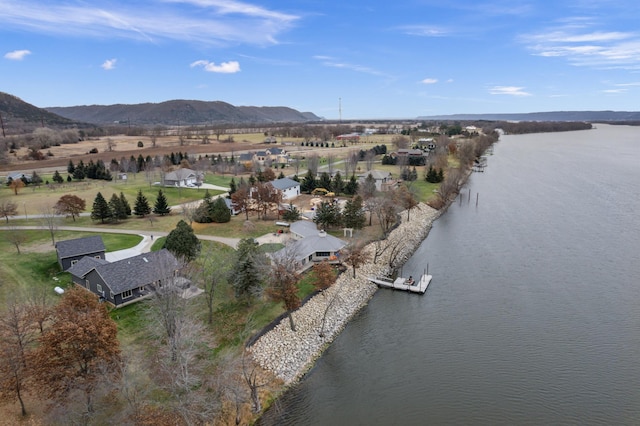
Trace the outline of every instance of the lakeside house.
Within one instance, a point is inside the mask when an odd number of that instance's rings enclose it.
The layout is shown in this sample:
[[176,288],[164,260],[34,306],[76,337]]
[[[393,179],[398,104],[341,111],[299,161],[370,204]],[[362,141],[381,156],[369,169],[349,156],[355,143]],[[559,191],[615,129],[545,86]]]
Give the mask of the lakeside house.
[[393,178],[391,173],[387,171],[373,170],[366,173],[358,175],[358,181],[359,185],[363,184],[368,176],[371,175],[375,182],[375,186],[377,191],[388,191],[397,188],[399,182]]
[[73,283],[90,291],[100,297],[101,301],[107,302],[118,308],[135,302],[152,295],[154,291],[171,281],[178,282],[184,286],[188,286],[188,280],[178,277],[180,266],[176,258],[166,248],[159,251],[146,253],[114,262],[109,262],[103,259],[85,256],[68,269]]
[[57,254],[58,263],[62,271],[66,271],[72,266],[79,262],[82,258],[87,257],[95,259],[105,260],[105,254],[106,250],[102,239],[99,235],[55,242],[55,246]]
[[315,223],[302,220],[291,223],[290,227],[290,231],[294,241],[290,243],[284,248],[272,254],[273,257],[289,256],[293,256],[294,260],[300,265],[300,269],[304,270],[312,267],[314,263],[325,261],[332,263],[339,263],[340,250],[348,244],[344,241],[329,234],[322,230],[318,230]]

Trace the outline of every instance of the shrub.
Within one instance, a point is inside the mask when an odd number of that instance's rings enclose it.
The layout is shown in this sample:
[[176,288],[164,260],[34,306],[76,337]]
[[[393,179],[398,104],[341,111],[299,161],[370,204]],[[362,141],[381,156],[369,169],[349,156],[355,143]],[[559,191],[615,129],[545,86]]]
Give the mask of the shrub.
[[137,143],[137,147],[142,148],[144,147],[144,145],[142,141],[138,141]]

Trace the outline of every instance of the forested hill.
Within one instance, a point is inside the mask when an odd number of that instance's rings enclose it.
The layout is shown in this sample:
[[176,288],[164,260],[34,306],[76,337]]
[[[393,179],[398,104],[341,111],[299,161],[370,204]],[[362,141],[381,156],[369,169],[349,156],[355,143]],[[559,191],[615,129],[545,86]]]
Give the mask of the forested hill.
[[418,120],[471,120],[475,121],[479,120],[496,121],[577,121],[600,122],[631,121],[640,121],[640,112],[618,111],[556,111],[554,112],[516,113],[476,114],[459,114],[449,115],[427,116],[418,117]]
[[18,134],[30,132],[36,127],[44,126],[51,127],[70,127],[76,124],[73,120],[69,119],[30,104],[15,96],[0,91],[0,116],[5,134]]
[[270,107],[234,106],[229,103],[218,101],[174,100],[158,103],[100,105],[91,105],[67,107],[51,107],[46,110],[71,119],[98,124],[125,123],[133,125],[186,125],[228,123],[302,122],[321,120],[315,114],[307,112],[301,112],[288,107]]

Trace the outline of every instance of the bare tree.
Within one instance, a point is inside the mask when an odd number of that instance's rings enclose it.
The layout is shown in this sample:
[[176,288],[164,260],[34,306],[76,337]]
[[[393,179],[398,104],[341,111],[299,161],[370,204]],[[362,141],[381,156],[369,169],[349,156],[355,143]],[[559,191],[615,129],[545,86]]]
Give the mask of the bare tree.
[[392,144],[397,148],[395,149],[404,149],[408,148],[410,143],[410,139],[407,137],[403,135],[396,135],[398,136],[394,136],[392,140]]
[[330,177],[333,177],[335,168],[336,157],[334,156],[336,155],[331,152],[327,154],[326,159],[327,163],[328,173]]
[[27,239],[27,234],[23,231],[14,226],[9,226],[5,232],[6,239],[15,246],[18,254],[21,254],[20,247]]
[[390,230],[392,225],[397,221],[398,211],[398,206],[392,192],[387,192],[380,200],[380,202],[376,204],[374,211],[381,227],[382,233],[386,236]]
[[348,246],[345,250],[345,254],[343,257],[343,262],[352,267],[353,271],[353,278],[356,278],[356,270],[367,262],[368,256],[361,244],[353,244]]
[[17,204],[10,201],[5,201],[3,200],[0,204],[0,217],[4,217],[5,218],[7,223],[9,222],[9,216],[15,216],[18,214],[17,209]]
[[114,151],[115,145],[116,147],[116,142],[112,139],[111,138],[107,138],[106,141],[107,147],[107,151],[110,152]]
[[365,157],[366,170],[370,172],[373,168],[373,166],[375,159],[375,152],[372,150],[370,150],[366,152]]
[[52,241],[52,245],[56,246],[55,245],[55,233],[58,227],[59,217],[56,213],[55,209],[51,207],[43,207],[41,210],[41,220],[44,226],[49,230]]
[[359,160],[359,151],[355,150],[351,150],[348,154],[344,161],[345,173],[345,178],[355,174],[357,169],[357,165]]
[[313,176],[316,176],[318,171],[319,161],[319,157],[317,154],[313,153],[307,156],[307,169],[311,172]]
[[272,258],[272,263],[269,275],[269,281],[270,285],[267,290],[269,297],[275,301],[284,303],[289,319],[291,330],[296,331],[295,324],[293,319],[292,312],[300,306],[301,301],[297,294],[298,290],[297,286],[300,276],[298,272],[300,265],[296,258],[296,254],[292,244],[288,244],[283,250],[275,254]]

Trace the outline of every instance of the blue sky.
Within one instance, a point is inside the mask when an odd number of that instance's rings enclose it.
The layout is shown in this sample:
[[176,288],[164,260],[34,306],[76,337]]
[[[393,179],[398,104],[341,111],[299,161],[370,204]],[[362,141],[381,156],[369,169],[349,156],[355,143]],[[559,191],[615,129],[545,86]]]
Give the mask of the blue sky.
[[543,1],[511,0],[475,1],[411,0],[380,2],[357,0],[271,0],[241,1],[219,0],[68,0],[64,1],[0,0],[0,89],[39,107],[102,104],[158,102],[174,99],[220,100],[236,105],[287,106],[331,119],[344,118],[399,118],[458,113],[496,113],[568,110],[640,110],[640,3],[635,0],[573,0]]

